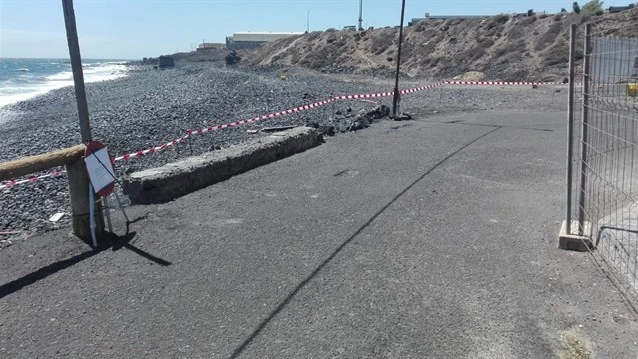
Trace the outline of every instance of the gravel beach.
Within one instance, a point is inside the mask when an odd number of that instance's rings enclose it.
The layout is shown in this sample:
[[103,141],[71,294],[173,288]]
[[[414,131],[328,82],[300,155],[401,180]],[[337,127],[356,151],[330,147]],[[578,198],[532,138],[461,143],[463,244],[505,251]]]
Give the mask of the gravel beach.
[[[87,84],[87,93],[93,137],[107,145],[112,156],[116,156],[160,145],[183,135],[189,130],[250,118],[320,101],[339,95],[392,91],[393,80],[381,78],[367,78],[350,75],[323,74],[302,69],[288,69],[286,82],[279,79],[280,72],[274,69],[218,68],[199,63],[179,63],[175,69],[155,70],[147,66],[132,67],[127,76],[116,80]],[[0,108],[0,162],[74,145],[80,142],[77,112],[73,88],[68,87],[52,91],[39,97]],[[450,112],[500,108],[511,109],[566,108],[566,87],[495,87],[446,86],[403,96],[402,109],[420,119]],[[175,149],[117,163],[116,169],[120,174],[161,165],[180,158],[234,145],[264,133],[248,134],[247,130],[290,125],[334,125],[337,133],[345,131],[360,110],[375,108],[374,104],[357,100],[337,102],[318,108],[214,133],[195,136]],[[65,175],[58,177],[0,190],[0,232],[19,231],[17,235],[0,235],[0,241],[7,245],[7,239],[27,238],[28,234],[70,224],[67,182]],[[424,80],[407,80],[401,83],[401,88],[410,88],[436,82]],[[55,212],[66,212],[66,216],[55,224],[47,221]],[[382,98],[379,103],[390,106],[392,98]]]

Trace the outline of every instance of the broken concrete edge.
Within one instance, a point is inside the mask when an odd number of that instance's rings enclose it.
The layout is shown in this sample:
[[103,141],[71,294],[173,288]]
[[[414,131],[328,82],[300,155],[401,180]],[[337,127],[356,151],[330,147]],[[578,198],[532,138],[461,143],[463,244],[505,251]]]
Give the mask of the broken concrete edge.
[[123,182],[124,193],[128,195],[132,204],[145,204],[164,203],[192,192],[226,180],[234,176],[258,167],[296,154],[317,146],[323,141],[322,137],[315,129],[306,127],[299,127],[249,141],[244,144],[183,159],[179,161],[162,166],[132,173],[125,178]]
[[[594,247],[593,243],[589,237],[585,235],[578,235],[579,221],[571,221],[570,233],[567,233],[566,225],[566,221],[563,221],[559,234],[559,248],[565,250],[584,252],[591,251]],[[590,233],[591,226],[589,222],[583,222],[583,229],[581,233]]]

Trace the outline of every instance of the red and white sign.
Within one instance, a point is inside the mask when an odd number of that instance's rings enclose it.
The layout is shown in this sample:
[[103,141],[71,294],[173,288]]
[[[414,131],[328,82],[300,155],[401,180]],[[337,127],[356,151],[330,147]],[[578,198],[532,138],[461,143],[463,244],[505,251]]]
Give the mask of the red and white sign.
[[103,197],[108,196],[113,190],[115,185],[116,179],[111,158],[109,157],[107,148],[101,143],[96,141],[92,141],[87,144],[84,159],[91,183],[96,193]]

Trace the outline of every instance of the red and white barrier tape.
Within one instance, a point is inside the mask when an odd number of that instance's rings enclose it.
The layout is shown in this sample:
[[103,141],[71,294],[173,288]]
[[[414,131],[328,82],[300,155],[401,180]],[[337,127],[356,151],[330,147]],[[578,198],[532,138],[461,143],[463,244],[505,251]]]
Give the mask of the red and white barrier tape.
[[[252,118],[208,127],[195,130],[189,130],[187,134],[179,138],[164,144],[144,150],[125,154],[114,159],[114,161],[121,161],[154,153],[167,149],[187,140],[187,139],[195,134],[202,134],[240,126],[245,124],[257,122],[278,117],[284,115],[296,113],[316,108],[333,102],[338,100],[364,99],[394,96],[394,92],[383,92],[381,93],[347,95],[337,96],[333,98],[294,108]],[[550,85],[559,83],[523,82],[481,81],[445,81],[435,84],[408,89],[400,91],[400,94],[409,94],[445,85]],[[34,182],[43,179],[59,176],[67,172],[62,170],[39,176],[17,181],[11,181],[0,185],[0,190],[26,183]],[[374,101],[362,100],[368,102],[375,103]]]
[[60,176],[67,173],[66,172],[65,170],[60,170],[62,171],[57,171],[49,173],[44,175],[31,177],[27,179],[15,181],[10,181],[6,183],[2,184],[0,184],[0,190],[10,188],[15,186],[18,185],[26,183],[35,182],[47,178]]
[[438,87],[444,84],[442,83],[437,83],[435,84],[429,85],[415,88],[411,89],[402,90],[401,89],[400,94],[407,94],[421,91]]
[[174,146],[184,141],[195,134],[202,134],[210,132],[219,131],[224,129],[237,127],[245,124],[257,122],[278,117],[283,115],[295,113],[319,107],[335,101],[332,99],[328,100],[322,101],[298,107],[248,119],[212,126],[195,130],[189,130],[187,135],[163,145],[140,151],[123,155],[115,158],[115,161],[120,161],[143,156],[147,154],[158,152],[172,146]]
[[552,85],[558,83],[534,82],[517,82],[495,81],[444,81],[443,84],[450,85],[495,85],[518,86],[530,86],[535,85],[539,86],[546,85]]
[[383,93],[361,94],[336,96],[333,100],[341,100],[360,99],[375,98],[393,96],[395,92],[383,92]]
[[118,161],[127,160],[134,157],[140,157],[150,153],[154,153],[168,148],[176,145],[186,140],[189,136],[188,134],[186,135],[159,146],[144,150],[132,153],[128,153],[121,156],[115,158],[114,161]]

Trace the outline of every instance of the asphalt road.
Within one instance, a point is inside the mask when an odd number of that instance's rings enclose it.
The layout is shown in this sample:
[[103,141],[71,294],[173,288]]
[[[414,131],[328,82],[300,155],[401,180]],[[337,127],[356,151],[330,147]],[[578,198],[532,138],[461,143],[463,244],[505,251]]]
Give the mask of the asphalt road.
[[0,357],[13,358],[99,357],[148,358],[323,358],[327,357],[458,358],[637,358],[638,320],[587,254],[557,250],[557,237],[563,212],[564,170],[564,112],[497,111],[447,114],[408,122],[383,122],[359,133],[337,136],[318,148],[257,169],[163,205],[132,207],[129,214],[140,220],[131,226],[136,236],[127,244],[93,254],[63,231],[53,232],[13,245],[0,252]]

